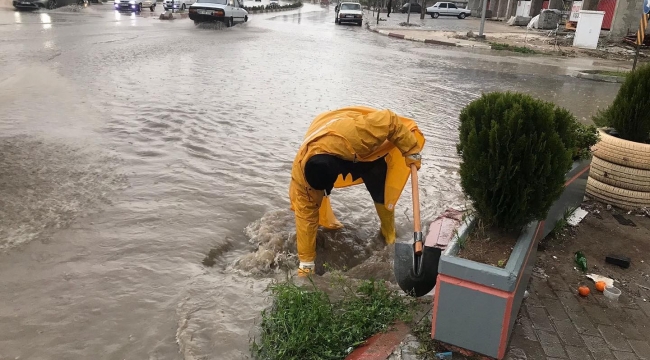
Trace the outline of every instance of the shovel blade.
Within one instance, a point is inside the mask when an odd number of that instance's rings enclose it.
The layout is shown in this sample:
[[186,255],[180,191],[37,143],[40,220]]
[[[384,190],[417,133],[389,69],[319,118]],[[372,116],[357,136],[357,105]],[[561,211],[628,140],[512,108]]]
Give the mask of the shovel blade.
[[429,247],[424,247],[421,255],[417,256],[414,253],[413,244],[397,243],[395,247],[394,272],[398,284],[402,290],[411,296],[420,297],[429,293],[435,286],[437,279],[439,262],[441,254],[441,249]]

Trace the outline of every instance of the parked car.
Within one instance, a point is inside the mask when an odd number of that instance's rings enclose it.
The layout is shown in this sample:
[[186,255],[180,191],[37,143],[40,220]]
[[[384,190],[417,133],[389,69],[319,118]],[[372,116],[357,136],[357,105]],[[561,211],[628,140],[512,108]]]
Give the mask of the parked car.
[[144,8],[148,8],[152,11],[154,11],[156,6],[156,0],[114,0],[114,6],[115,10],[124,11],[131,11],[140,12]]
[[340,24],[346,22],[350,22],[358,24],[360,26],[362,25],[363,17],[363,11],[361,7],[360,3],[354,2],[341,2],[335,9],[335,23]]
[[173,9],[177,9],[184,10],[189,7],[193,4],[195,0],[163,0],[163,6],[164,10],[172,10],[172,1],[173,3]]
[[77,0],[18,0],[14,0],[12,3],[14,7],[18,10],[34,10],[43,8],[46,9],[52,9],[63,6],[71,5],[77,3]]
[[189,17],[196,24],[203,22],[223,22],[228,27],[230,27],[237,23],[247,22],[248,18],[248,13],[243,7],[243,3],[238,0],[198,0],[189,7]]
[[[421,5],[416,3],[411,3],[410,6],[410,13],[421,13]],[[400,10],[401,13],[407,13],[409,10],[409,3],[405,3]]]
[[460,19],[464,19],[466,17],[471,15],[471,10],[467,9],[458,8],[454,3],[448,2],[438,2],[429,8],[428,6],[426,13],[431,15],[432,18],[437,18],[440,16],[454,16]]

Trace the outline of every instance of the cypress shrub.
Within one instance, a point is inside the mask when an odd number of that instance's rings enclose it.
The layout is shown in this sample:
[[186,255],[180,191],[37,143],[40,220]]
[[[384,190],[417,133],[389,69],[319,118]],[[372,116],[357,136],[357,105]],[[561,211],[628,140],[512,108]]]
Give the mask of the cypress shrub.
[[465,193],[469,198],[480,219],[489,225],[505,230],[519,230],[531,221],[545,218],[550,207],[563,191],[566,173],[571,167],[575,138],[576,120],[569,112],[554,105],[522,94],[512,93],[489,93],[472,102],[461,111],[460,118],[460,139],[457,149],[462,161],[460,167],[461,184]]
[[605,110],[598,113],[593,120],[599,126],[606,126],[614,128],[617,132],[619,137],[626,140],[643,143],[646,142],[650,143],[650,65],[645,65],[626,75],[626,79],[621,86],[612,104]]

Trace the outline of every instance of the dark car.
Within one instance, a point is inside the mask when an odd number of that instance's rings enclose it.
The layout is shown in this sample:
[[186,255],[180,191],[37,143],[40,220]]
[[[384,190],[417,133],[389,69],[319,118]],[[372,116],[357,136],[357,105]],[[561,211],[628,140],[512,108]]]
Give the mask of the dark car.
[[70,5],[79,3],[79,0],[14,0],[12,3],[15,8],[19,10],[34,10],[43,8],[48,9],[53,9],[58,7]]
[[[410,6],[410,13],[420,13],[422,8],[421,9],[421,5],[416,3],[411,3]],[[407,13],[409,10],[409,4],[407,3],[403,5],[400,11],[402,12],[400,13]]]

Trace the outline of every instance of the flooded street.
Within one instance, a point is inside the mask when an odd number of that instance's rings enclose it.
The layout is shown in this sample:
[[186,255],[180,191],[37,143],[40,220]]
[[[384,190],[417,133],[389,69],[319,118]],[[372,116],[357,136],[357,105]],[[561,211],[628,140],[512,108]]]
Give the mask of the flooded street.
[[[290,263],[296,246],[288,197],[291,163],[311,120],[321,112],[353,104],[387,108],[416,120],[427,139],[420,179],[423,220],[431,219],[447,207],[465,205],[460,189],[456,151],[458,115],[463,106],[483,92],[498,90],[522,91],[566,107],[584,122],[612,100],[619,86],[568,77],[572,71],[597,65],[593,60],[510,56],[493,52],[439,47],[382,37],[359,26],[335,26],[333,10],[307,4],[301,10],[251,15],[248,23],[221,30],[198,28],[188,19],[162,21],[147,11],[139,15],[113,12],[110,5],[93,5],[79,13],[64,10],[15,12],[5,0],[0,2],[0,70],[0,359],[241,359],[249,356],[249,337],[254,335],[255,317],[269,304],[264,290],[271,280],[284,277],[277,264]],[[358,277],[383,276],[393,268],[377,234],[379,223],[370,197],[363,188],[335,190],[331,201],[346,230],[321,235],[319,260],[356,269]],[[398,242],[411,239],[410,194],[406,190],[396,212]],[[218,256],[213,268],[202,266],[203,257],[213,248]]]

